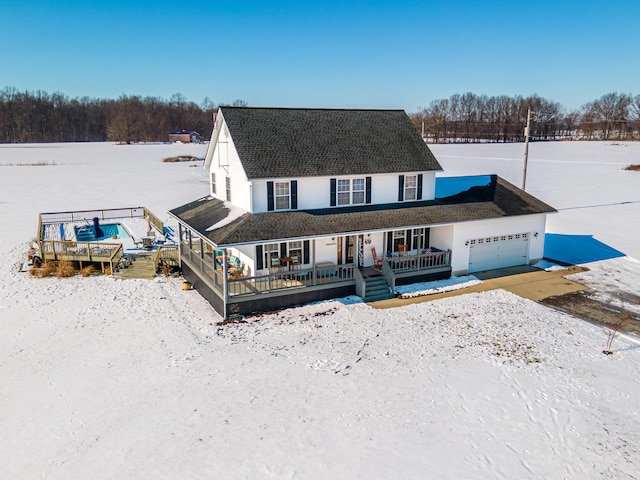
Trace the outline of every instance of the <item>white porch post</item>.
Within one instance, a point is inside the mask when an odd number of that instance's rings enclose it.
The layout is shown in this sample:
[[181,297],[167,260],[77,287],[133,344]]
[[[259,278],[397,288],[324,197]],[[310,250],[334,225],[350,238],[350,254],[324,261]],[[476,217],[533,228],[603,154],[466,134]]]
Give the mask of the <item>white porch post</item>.
[[[223,255],[222,261],[223,273],[223,295],[225,307],[225,314],[226,312],[226,307],[228,296],[228,285],[227,281],[228,277],[227,272],[228,267],[227,264],[227,250],[225,247],[222,251]],[[215,266],[215,249],[214,251],[214,268]]]

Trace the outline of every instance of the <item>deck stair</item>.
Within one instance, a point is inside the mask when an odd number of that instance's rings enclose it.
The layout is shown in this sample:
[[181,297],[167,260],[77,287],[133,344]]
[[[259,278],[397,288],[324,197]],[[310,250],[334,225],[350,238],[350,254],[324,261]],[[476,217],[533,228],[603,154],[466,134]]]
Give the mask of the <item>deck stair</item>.
[[366,302],[371,302],[390,299],[395,297],[385,279],[382,275],[378,275],[374,276],[365,276],[364,279],[366,284],[365,297],[363,300]]
[[125,279],[131,279],[135,278],[142,279],[153,279],[156,275],[156,266],[153,256],[149,255],[138,255],[125,258],[123,262],[120,263],[117,269],[113,274],[114,278]]

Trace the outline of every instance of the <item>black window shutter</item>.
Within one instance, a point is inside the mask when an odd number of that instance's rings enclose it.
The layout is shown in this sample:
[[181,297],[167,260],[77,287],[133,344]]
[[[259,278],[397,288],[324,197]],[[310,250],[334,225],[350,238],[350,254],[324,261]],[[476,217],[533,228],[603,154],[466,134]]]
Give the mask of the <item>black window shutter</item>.
[[296,209],[298,208],[297,195],[297,181],[293,179],[290,183],[291,197],[291,209]]
[[400,175],[399,177],[398,190],[398,201],[400,202],[404,200],[404,175]]
[[366,186],[365,201],[366,205],[371,203],[371,177],[366,177],[365,180]]
[[310,262],[310,241],[308,240],[304,240],[303,245],[303,263],[305,264],[309,264]]
[[387,235],[387,252],[393,252],[393,232],[389,231]]
[[422,199],[423,179],[423,174],[418,174],[417,181],[417,200],[421,200]]
[[412,243],[411,245],[412,237],[412,233],[411,229],[407,229],[406,231],[406,235],[405,242],[408,247],[409,250],[413,249],[412,248]]
[[264,268],[263,259],[263,246],[261,245],[256,245],[256,270],[259,270]]
[[425,228],[425,232],[424,241],[425,242],[424,246],[425,248],[429,248],[430,246],[430,228]]
[[268,180],[267,185],[267,205],[268,211],[273,211],[275,207],[274,204],[274,182]]
[[281,244],[280,242],[280,254],[281,258],[286,258],[287,256],[287,244],[286,242],[282,242]]
[[337,183],[336,179],[330,179],[330,206],[336,206],[337,202],[337,197],[336,199],[337,193],[336,194],[337,187]]

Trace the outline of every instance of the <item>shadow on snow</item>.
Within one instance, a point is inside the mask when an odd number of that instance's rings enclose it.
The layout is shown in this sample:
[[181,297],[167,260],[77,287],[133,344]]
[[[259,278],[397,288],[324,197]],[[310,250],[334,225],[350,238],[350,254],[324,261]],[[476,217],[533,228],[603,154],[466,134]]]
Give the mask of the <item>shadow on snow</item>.
[[621,257],[627,256],[622,252],[617,250],[597,240],[591,235],[577,235],[555,234],[546,233],[545,240],[544,257],[555,262],[567,264],[581,264]]

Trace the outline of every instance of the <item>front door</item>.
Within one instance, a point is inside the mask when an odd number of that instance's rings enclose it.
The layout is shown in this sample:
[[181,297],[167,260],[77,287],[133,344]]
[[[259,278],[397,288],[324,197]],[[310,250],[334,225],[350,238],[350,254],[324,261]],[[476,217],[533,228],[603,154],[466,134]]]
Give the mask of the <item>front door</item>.
[[346,248],[345,255],[345,263],[348,264],[354,263],[356,252],[356,236],[346,236],[345,239]]
[[346,236],[342,237],[337,237],[337,254],[338,264],[346,264],[353,263],[356,255],[356,236]]

